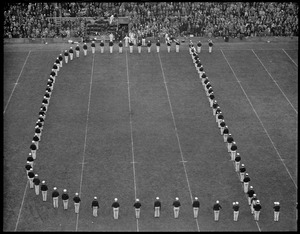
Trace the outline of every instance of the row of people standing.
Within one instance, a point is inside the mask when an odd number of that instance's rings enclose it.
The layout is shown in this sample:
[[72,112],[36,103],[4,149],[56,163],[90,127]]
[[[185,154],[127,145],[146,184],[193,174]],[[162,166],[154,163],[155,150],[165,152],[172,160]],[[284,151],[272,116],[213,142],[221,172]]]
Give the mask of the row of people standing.
[[[259,217],[262,207],[260,201],[257,197],[257,195],[253,188],[253,186],[249,186],[250,180],[249,174],[246,172],[246,168],[244,164],[241,164],[241,157],[237,150],[237,145],[229,131],[228,127],[225,122],[224,116],[218,103],[215,97],[211,83],[208,78],[205,72],[199,56],[201,53],[201,48],[202,44],[200,40],[197,44],[197,50],[194,46],[193,42],[191,40],[189,46],[189,51],[192,57],[193,62],[198,73],[207,96],[209,101],[209,104],[213,111],[213,115],[215,116],[217,125],[223,138],[225,145],[226,143],[228,153],[230,154],[230,160],[234,162],[234,167],[236,172],[238,173],[240,182],[243,183],[243,189],[248,198],[248,203],[251,209],[251,212],[254,216],[254,221],[259,221]],[[276,201],[273,206],[274,212],[274,221],[278,221],[280,208],[280,203]],[[211,39],[209,42],[209,53],[211,53],[213,44]],[[215,215],[215,219],[219,218],[218,217],[218,211]]]

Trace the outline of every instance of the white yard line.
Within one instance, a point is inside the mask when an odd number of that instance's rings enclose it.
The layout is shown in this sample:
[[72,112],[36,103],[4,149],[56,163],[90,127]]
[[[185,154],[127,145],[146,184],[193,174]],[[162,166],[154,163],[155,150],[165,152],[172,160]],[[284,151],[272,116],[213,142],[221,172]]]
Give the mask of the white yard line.
[[[297,190],[297,185],[293,179],[281,156],[278,151],[275,145],[266,129],[263,123],[258,115],[249,98],[242,86],[241,83],[242,82],[238,82],[243,92],[247,99],[255,114],[264,130],[277,154],[286,170],[294,185]],[[223,56],[231,70],[237,80],[239,80],[238,79],[233,69],[229,63],[225,55],[221,49]]]
[[27,182],[25,187],[23,196],[21,205],[18,216],[15,228],[14,232],[15,231],[17,231],[18,226],[21,214],[21,213],[23,206],[27,190],[27,189],[29,182],[27,178]]
[[[130,88],[129,73],[128,64],[127,49],[126,52],[126,65],[127,75],[128,93],[128,101],[129,113],[130,129],[131,141],[131,145],[132,159],[133,173],[134,188],[135,200],[137,197],[137,191],[136,178],[135,165],[134,148],[133,138],[132,115],[131,103]],[[138,219],[136,219],[137,225],[137,230],[139,233],[139,226]]]
[[261,64],[264,68],[273,81],[279,89],[285,98],[291,106],[296,113],[297,114],[298,114],[297,110],[295,108],[285,94],[278,84],[277,81],[274,80],[274,79],[267,69],[257,55],[252,48],[252,51]]
[[[82,164],[81,172],[81,176],[79,190],[79,197],[81,197],[82,184],[83,178],[83,174],[85,162],[85,157],[86,145],[87,139],[88,125],[89,117],[90,105],[91,97],[92,83],[93,79],[94,63],[95,57],[93,53],[92,69],[91,72],[90,88],[89,91],[89,97],[87,111],[86,125],[85,134],[84,147],[83,151],[83,155],[81,164]],[[76,231],[78,231],[78,227],[79,213],[77,214],[76,227]]]
[[[183,155],[180,141],[179,136],[177,130],[176,122],[175,119],[173,111],[171,102],[167,85],[166,79],[165,77],[163,68],[161,60],[159,53],[157,53],[158,55],[159,60],[161,68],[163,78],[167,95],[169,104],[170,110],[172,116],[173,122],[174,127],[177,140],[180,152],[181,157],[181,161],[179,162],[182,162],[185,174],[188,187],[190,195],[191,201],[192,202],[193,202],[193,198],[191,190],[189,181],[185,164],[186,162],[184,159]],[[195,219],[197,226],[198,232],[200,232],[199,224],[198,223],[198,219]]]
[[5,112],[7,108],[13,94],[16,87],[16,85],[17,85],[22,73],[24,68],[26,64],[28,59],[31,52],[31,49],[28,53],[28,54],[22,68],[20,73],[15,83],[13,84],[15,84],[12,91],[7,103],[4,109],[3,115],[4,113],[5,115]]
[[295,65],[297,68],[298,66],[295,62],[288,54],[283,48],[282,50],[290,59]]

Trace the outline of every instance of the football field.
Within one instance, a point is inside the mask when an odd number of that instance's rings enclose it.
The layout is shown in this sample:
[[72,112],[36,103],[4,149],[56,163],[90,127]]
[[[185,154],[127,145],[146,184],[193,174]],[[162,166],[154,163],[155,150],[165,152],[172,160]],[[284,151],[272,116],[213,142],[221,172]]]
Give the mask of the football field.
[[[262,206],[259,222],[254,221],[243,188],[221,135],[204,89],[185,42],[181,45],[179,54],[175,52],[175,44],[168,54],[164,43],[161,47],[159,54],[153,44],[151,54],[143,47],[140,55],[135,46],[132,54],[127,47],[119,55],[116,43],[112,55],[107,45],[102,55],[97,43],[96,54],[91,54],[90,46],[86,58],[81,50],[80,57],[63,64],[56,78],[33,171],[48,184],[48,201],[42,202],[42,195],[35,195],[34,189],[30,189],[25,169],[26,161],[46,86],[54,61],[61,52],[69,48],[70,44],[28,45],[4,45],[3,111],[4,127],[4,178],[3,231],[201,231],[296,231],[297,227],[298,129],[298,43],[216,43],[210,55],[206,44],[199,55],[229,129],[235,141],[253,187]],[[64,211],[60,196],[58,209],[53,208],[51,194],[55,186],[61,195],[66,188],[70,196],[69,209]],[[212,207],[217,199],[222,206],[219,222],[214,222]],[[153,204],[157,196],[162,202],[161,218],[154,218]],[[72,199],[77,191],[81,195],[80,214],[75,214]],[[118,198],[120,205],[119,220],[113,220],[112,205],[114,198]],[[278,222],[273,221],[273,201],[279,201],[282,206]],[[201,201],[198,219],[193,218],[192,202],[195,196]],[[180,198],[181,206],[178,220],[174,218],[172,204],[176,197]],[[94,196],[98,197],[100,207],[97,217],[93,217],[91,204]],[[136,219],[133,205],[137,197],[142,203],[140,219]],[[232,204],[236,200],[240,205],[239,220],[234,223]]]

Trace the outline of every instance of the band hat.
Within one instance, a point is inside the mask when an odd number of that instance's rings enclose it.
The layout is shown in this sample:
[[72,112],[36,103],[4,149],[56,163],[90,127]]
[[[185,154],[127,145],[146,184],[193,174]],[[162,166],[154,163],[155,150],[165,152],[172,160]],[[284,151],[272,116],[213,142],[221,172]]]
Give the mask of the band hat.
[[43,185],[45,182],[46,181],[42,181]]
[[67,189],[64,189],[63,192],[67,192]]
[[217,203],[219,203],[218,199],[216,202]]
[[35,174],[36,177],[38,177],[38,174]]
[[96,200],[97,198],[95,195],[94,199]]
[[159,200],[159,197],[156,197],[156,200]]
[[140,199],[136,198],[136,202],[140,201],[138,200]]
[[80,194],[76,193],[74,194],[77,196]]
[[118,199],[116,198],[114,198],[114,201],[118,201]]
[[52,188],[55,190],[57,190],[57,187]]
[[239,203],[240,202],[236,202],[237,206]]
[[180,199],[177,197],[174,199],[178,201]]
[[198,197],[195,197],[195,200],[198,200]]
[[233,206],[234,205],[237,203],[233,202]]

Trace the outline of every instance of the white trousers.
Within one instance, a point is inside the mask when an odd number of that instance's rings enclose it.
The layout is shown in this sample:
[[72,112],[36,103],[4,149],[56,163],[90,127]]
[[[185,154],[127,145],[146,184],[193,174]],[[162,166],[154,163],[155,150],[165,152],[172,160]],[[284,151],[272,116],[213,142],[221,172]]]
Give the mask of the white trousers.
[[140,217],[140,208],[136,208],[135,211],[136,218],[139,219]]
[[75,53],[70,53],[70,60],[73,60],[74,54]]
[[178,218],[179,214],[180,207],[175,207],[173,208],[174,212],[174,218]]
[[124,47],[119,47],[119,53],[122,53],[122,48]]
[[160,215],[160,207],[155,207],[154,213],[154,217],[159,217]]
[[160,46],[155,47],[157,48],[157,52],[161,51],[160,50]]
[[29,178],[29,182],[30,188],[34,188],[33,178]]
[[98,216],[97,211],[98,213],[98,207],[97,206],[93,206],[93,216],[96,217]]
[[147,47],[148,49],[148,53],[152,52],[151,51],[151,47]]
[[145,38],[142,38],[142,45],[145,46],[146,45],[146,41]]
[[279,221],[279,211],[277,212],[278,211],[274,211],[274,221]]
[[219,212],[221,211],[217,210],[214,210],[214,221],[218,221],[219,219]]
[[68,63],[68,56],[65,56],[65,63]]
[[201,47],[197,47],[197,53],[200,53],[201,51]]
[[168,46],[167,45],[167,50],[169,54],[170,52],[170,48],[172,47]]
[[94,55],[95,51],[95,47],[91,47],[92,48],[92,52]]
[[101,53],[104,53],[104,47],[101,46],[100,49]]
[[255,211],[254,209],[254,220],[259,221],[259,217],[260,211]]
[[84,56],[87,56],[87,50],[83,50],[84,54]]
[[42,191],[42,195],[43,201],[46,201],[47,199],[47,191]]
[[53,204],[54,208],[58,208],[58,197],[53,197]]
[[236,221],[238,220],[239,211],[234,211],[233,214],[234,217],[233,220]]
[[77,50],[75,51],[76,53],[76,57],[79,58],[80,53],[81,52]]
[[63,200],[64,211],[65,210],[69,209],[68,208],[68,201],[70,200]]
[[138,53],[141,53],[141,46],[138,46]]
[[209,47],[209,53],[213,52],[212,51],[212,47]]
[[114,219],[118,219],[119,209],[120,208],[117,208],[113,207],[113,215]]
[[34,185],[35,189],[35,191],[36,195],[39,195],[40,187],[40,185]]
[[244,193],[247,193],[248,191],[249,182],[244,182]]
[[113,47],[112,46],[108,47],[110,48],[110,53],[113,53]]
[[198,207],[193,207],[193,210],[194,218],[197,218],[198,217],[198,213],[199,209]]
[[240,180],[242,183],[244,178],[245,172],[243,172],[241,173],[240,171]]
[[133,53],[133,46],[129,46],[130,50],[130,53]]
[[179,45],[176,45],[176,52],[179,52]]
[[240,164],[240,162],[236,162],[235,160],[235,171],[238,172],[239,172]]
[[75,213],[79,213],[79,211],[80,203],[74,203],[75,211]]

